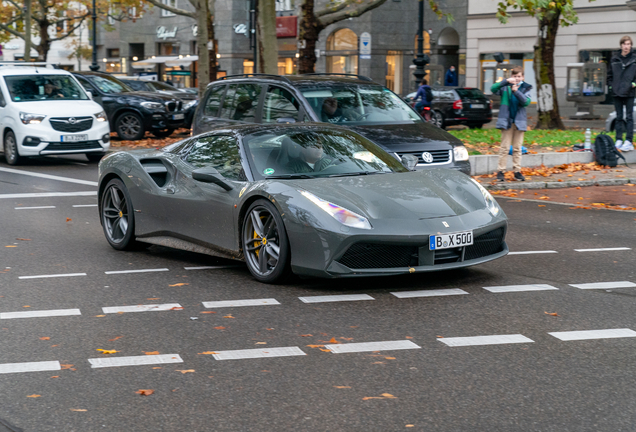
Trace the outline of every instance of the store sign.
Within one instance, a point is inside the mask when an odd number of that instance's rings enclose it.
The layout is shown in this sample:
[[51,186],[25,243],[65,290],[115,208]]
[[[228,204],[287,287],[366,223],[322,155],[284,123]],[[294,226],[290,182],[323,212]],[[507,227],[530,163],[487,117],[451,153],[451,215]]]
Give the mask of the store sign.
[[235,33],[237,34],[241,34],[246,35],[247,33],[247,25],[243,23],[238,23],[240,24],[234,24],[233,27]]
[[275,5],[276,10],[277,12],[281,12],[293,10],[292,0],[276,0]]
[[361,59],[371,59],[371,35],[367,32],[363,32],[360,36],[360,44],[359,53]]
[[175,38],[178,30],[178,27],[174,26],[172,30],[165,29],[167,28],[163,26],[159,26],[161,27],[157,27],[156,34],[157,34],[157,38],[165,40],[168,38]]
[[198,36],[198,26],[199,25],[195,24],[191,26],[192,30],[192,33],[194,37]]
[[276,17],[276,38],[297,37],[297,16],[288,16],[282,17]]

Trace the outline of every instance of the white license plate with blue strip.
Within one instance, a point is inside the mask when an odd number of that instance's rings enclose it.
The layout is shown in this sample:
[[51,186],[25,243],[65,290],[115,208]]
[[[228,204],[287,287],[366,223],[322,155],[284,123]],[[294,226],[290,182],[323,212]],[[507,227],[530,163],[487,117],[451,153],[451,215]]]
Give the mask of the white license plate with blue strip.
[[61,135],[61,142],[77,142],[88,141],[88,135],[86,134],[82,134],[80,135]]
[[466,246],[473,244],[473,231],[465,231],[456,233],[436,235],[431,235],[429,239],[429,250],[436,250],[452,248]]

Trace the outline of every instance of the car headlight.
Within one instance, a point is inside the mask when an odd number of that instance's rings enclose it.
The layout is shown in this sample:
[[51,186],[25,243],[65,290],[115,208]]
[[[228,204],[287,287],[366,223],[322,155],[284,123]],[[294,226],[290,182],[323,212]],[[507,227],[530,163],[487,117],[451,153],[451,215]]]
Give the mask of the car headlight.
[[20,112],[19,114],[20,120],[21,120],[23,124],[38,124],[42,122],[46,117],[46,115],[34,114],[30,113]]
[[196,99],[191,101],[190,101],[184,105],[183,109],[186,110],[196,105],[198,101]]
[[486,206],[493,216],[497,216],[500,210],[500,208],[492,196],[480,183],[475,180],[471,178],[471,179],[477,186],[481,192],[483,196],[486,203]]
[[462,145],[458,145],[460,146],[455,146],[453,149],[454,157],[456,161],[465,161],[469,160],[469,155],[467,149]]
[[100,113],[95,114],[95,116],[98,122],[102,122],[107,121],[107,117],[105,111],[98,112]]
[[343,225],[355,228],[366,229],[371,229],[372,227],[366,218],[344,208],[330,202],[324,200],[306,191],[300,191],[301,194],[319,207]]
[[162,103],[146,101],[139,104],[145,108],[152,110],[160,110],[165,109],[164,105]]

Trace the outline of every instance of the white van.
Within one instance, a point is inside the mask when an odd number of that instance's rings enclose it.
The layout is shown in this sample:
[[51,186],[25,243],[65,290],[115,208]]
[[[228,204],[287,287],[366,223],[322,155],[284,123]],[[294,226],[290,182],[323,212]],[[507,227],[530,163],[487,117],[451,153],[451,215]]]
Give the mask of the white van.
[[107,117],[101,106],[92,100],[72,74],[63,70],[43,67],[0,65],[0,148],[8,164],[16,165],[22,162],[25,157],[34,156],[84,153],[89,161],[99,161],[110,147],[110,129]]

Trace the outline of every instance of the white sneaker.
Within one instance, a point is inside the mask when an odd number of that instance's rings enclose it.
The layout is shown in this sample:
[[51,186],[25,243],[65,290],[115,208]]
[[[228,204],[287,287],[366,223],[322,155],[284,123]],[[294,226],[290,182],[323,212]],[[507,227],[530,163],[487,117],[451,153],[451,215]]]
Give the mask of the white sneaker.
[[623,144],[623,141],[621,140],[617,140],[615,143],[615,148],[619,150],[620,150]]
[[622,145],[619,150],[626,152],[626,151],[630,151],[634,150],[634,145],[629,141],[624,141]]

